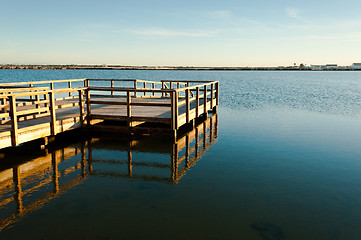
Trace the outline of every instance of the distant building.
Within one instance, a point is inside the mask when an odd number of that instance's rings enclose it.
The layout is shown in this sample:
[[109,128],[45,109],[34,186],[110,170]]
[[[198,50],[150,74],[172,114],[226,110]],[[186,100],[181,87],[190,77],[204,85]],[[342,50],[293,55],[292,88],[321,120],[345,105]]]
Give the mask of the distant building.
[[361,63],[354,63],[349,67],[352,69],[361,69]]
[[314,70],[321,70],[326,69],[326,65],[311,65],[311,69]]
[[337,67],[337,64],[326,64],[326,69],[337,69],[338,65]]

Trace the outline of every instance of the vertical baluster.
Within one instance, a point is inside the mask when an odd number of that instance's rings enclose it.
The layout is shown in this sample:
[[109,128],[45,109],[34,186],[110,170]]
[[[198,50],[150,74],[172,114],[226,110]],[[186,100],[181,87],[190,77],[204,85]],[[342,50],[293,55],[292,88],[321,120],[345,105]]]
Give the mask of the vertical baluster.
[[57,134],[56,123],[56,117],[55,102],[55,98],[54,93],[52,90],[50,93],[49,91],[50,107],[50,113],[51,121],[50,125],[51,129],[51,135],[55,135]]
[[132,126],[131,119],[131,114],[132,116],[131,111],[131,92],[129,91],[127,91],[127,119],[128,127],[131,127]]
[[9,96],[10,104],[10,110],[11,128],[11,138],[12,146],[14,147],[18,145],[19,144],[18,137],[18,123],[16,105],[16,97],[14,96]]
[[80,117],[80,121],[81,127],[84,127],[84,103],[83,94],[83,90],[78,90],[79,102]]

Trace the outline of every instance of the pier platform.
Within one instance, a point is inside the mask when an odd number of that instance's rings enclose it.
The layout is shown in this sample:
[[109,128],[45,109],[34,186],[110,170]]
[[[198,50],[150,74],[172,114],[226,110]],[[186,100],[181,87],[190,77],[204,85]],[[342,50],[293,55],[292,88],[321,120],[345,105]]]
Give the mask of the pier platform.
[[176,140],[178,130],[185,125],[194,125],[197,118],[207,118],[209,111],[216,112],[219,101],[219,81],[196,81],[174,80],[150,81],[134,79],[69,79],[62,80],[27,82],[0,84],[0,148],[15,147],[23,143],[43,138],[45,144],[59,133],[79,128],[87,130],[118,132],[129,134],[139,134],[162,135],[168,136]]

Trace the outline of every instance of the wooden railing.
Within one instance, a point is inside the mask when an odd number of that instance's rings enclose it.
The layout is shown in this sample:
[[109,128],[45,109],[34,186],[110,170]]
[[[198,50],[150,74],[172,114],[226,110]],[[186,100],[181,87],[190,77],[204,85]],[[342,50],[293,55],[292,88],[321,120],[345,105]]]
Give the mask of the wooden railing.
[[[19,143],[19,135],[21,131],[19,124],[21,122],[46,117],[50,117],[49,121],[50,125],[50,135],[55,135],[59,132],[58,128],[63,126],[57,124],[57,110],[69,108],[79,107],[79,111],[75,116],[76,120],[80,122],[82,126],[86,117],[84,111],[85,106],[84,93],[86,88],[69,88],[67,89],[62,89],[43,91],[31,92],[15,93],[8,95],[0,95],[0,99],[6,100],[5,103],[0,106],[0,119],[4,119],[1,121],[3,128],[9,127],[11,138],[11,145],[16,147]],[[25,127],[27,131],[36,131],[38,125],[42,125],[45,123],[33,121],[30,125]],[[55,98],[55,94],[65,94],[63,93],[71,95],[77,92],[77,96]],[[67,99],[73,99],[76,101],[62,101]],[[73,119],[75,115],[71,115],[68,119]],[[28,102],[31,99],[35,99],[34,101]],[[63,115],[62,121],[66,120]]]
[[[122,105],[126,106],[126,116],[115,117],[113,120],[122,120],[127,121],[129,127],[134,127],[134,122],[157,122],[169,124],[171,129],[175,132],[183,125],[187,123],[192,123],[194,119],[202,115],[207,116],[208,110],[215,110],[219,103],[219,81],[195,81],[173,80],[163,80],[158,82],[134,79],[70,79],[66,80],[55,80],[32,82],[24,82],[0,84],[0,137],[5,134],[1,129],[9,129],[11,133],[11,140],[12,146],[16,146],[20,143],[18,139],[20,132],[19,123],[23,121],[35,120],[39,118],[49,117],[49,135],[55,135],[60,131],[57,122],[57,110],[78,107],[77,117],[71,116],[79,122],[82,127],[87,119],[87,124],[91,125],[91,119],[101,118],[103,116],[92,114],[92,105],[98,104],[113,105]],[[132,109],[133,106],[145,107],[149,108],[154,107],[163,107],[169,109],[170,117],[162,117],[134,116]],[[146,98],[157,98],[165,101],[147,101]],[[28,129],[35,129],[36,121],[33,121]],[[124,101],[114,101],[123,97]],[[106,100],[100,98],[105,96]],[[103,93],[97,95],[93,93]]]

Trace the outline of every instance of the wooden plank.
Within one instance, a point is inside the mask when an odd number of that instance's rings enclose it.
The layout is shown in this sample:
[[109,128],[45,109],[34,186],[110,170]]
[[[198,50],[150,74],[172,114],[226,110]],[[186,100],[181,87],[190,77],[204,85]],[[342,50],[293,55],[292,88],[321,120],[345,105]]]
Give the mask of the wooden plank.
[[[131,102],[131,105],[136,106],[147,106],[164,107],[171,107],[171,104],[167,103],[157,103],[139,102]],[[113,102],[101,100],[91,100],[90,103],[93,104],[111,105],[128,105],[128,103],[126,102]]]
[[17,146],[19,144],[18,139],[18,123],[17,118],[16,101],[16,97],[12,96],[9,96],[10,104],[10,108],[11,126],[11,142],[13,147]]
[[80,82],[86,80],[84,79],[69,79],[65,80],[50,80],[40,81],[26,82],[10,83],[6,83],[0,84],[0,87],[13,86],[29,85],[32,84],[32,85],[37,84],[37,85],[40,84],[56,83],[69,82]]
[[17,116],[29,115],[30,114],[36,114],[34,113],[40,114],[41,112],[45,112],[49,110],[47,107],[42,107],[44,108],[33,109],[18,111],[17,112]]
[[[148,117],[143,117],[133,116],[129,119],[132,121],[138,121],[156,123],[164,123],[171,124],[171,119],[169,118]],[[100,114],[92,114],[92,119],[115,120],[113,121],[127,121],[129,117],[125,116],[110,115]]]
[[0,119],[3,118],[8,118],[10,116],[9,113],[0,113]]
[[133,92],[148,92],[153,93],[151,92],[160,93],[165,92],[170,93],[173,91],[171,90],[153,89],[142,89],[136,88],[138,89],[128,88],[124,88],[116,87],[112,88],[108,87],[89,87],[89,90],[94,91],[109,91],[109,92],[113,90],[113,91],[124,92],[130,91]]

